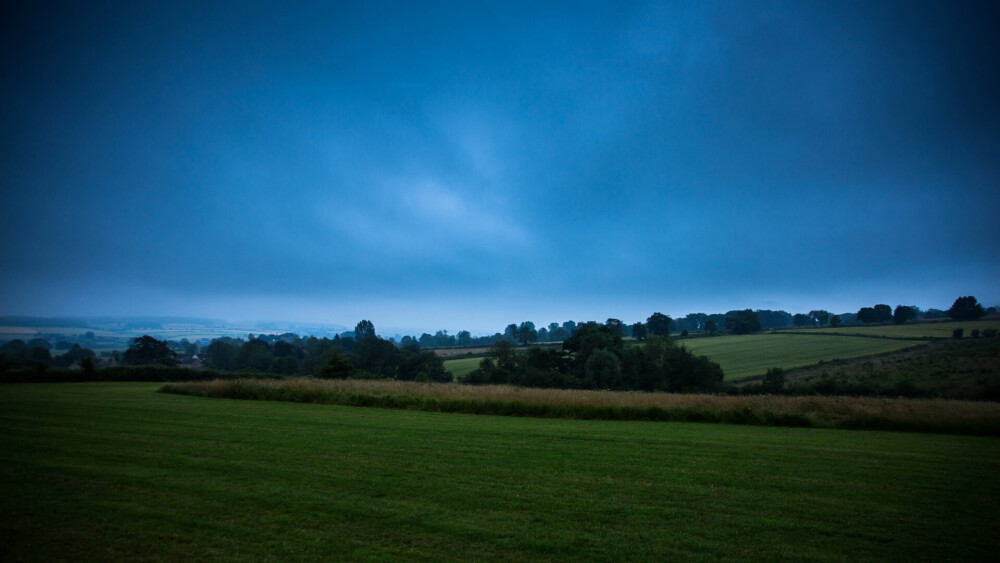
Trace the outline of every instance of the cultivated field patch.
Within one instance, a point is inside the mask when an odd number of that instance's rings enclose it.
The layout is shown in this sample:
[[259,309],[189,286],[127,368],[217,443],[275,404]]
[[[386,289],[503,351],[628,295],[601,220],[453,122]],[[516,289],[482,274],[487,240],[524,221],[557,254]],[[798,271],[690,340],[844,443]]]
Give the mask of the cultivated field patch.
[[696,338],[677,341],[698,355],[704,355],[721,366],[727,381],[763,374],[770,368],[777,367],[788,369],[815,364],[819,362],[885,353],[913,346],[919,343],[911,341],[845,336],[831,336],[807,334],[788,334],[779,332],[744,335],[728,335],[705,338]]

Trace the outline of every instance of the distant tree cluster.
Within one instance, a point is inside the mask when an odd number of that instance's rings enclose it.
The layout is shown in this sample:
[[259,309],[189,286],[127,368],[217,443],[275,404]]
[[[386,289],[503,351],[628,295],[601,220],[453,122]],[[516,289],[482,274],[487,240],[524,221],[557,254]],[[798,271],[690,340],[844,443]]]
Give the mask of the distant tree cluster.
[[213,340],[203,351],[206,366],[221,371],[251,371],[281,375],[302,375],[329,378],[367,378],[445,382],[452,379],[443,366],[443,360],[432,351],[422,350],[416,342],[401,344],[378,337],[373,322],[364,320],[357,324],[352,336],[328,338],[302,337],[292,334],[267,337],[250,337],[246,340],[225,337]]
[[74,366],[90,371],[94,369],[95,352],[91,349],[83,348],[78,344],[69,345],[67,350],[64,354],[52,356],[51,345],[46,339],[36,338],[28,341],[17,339],[4,343],[0,348],[0,373],[9,370],[25,369],[44,370],[49,368],[64,369]]
[[[533,347],[522,353],[517,353],[513,345],[505,341],[495,344],[487,357],[483,358],[478,368],[460,380],[468,384],[506,384],[533,387],[634,390],[653,391],[677,391],[710,389],[722,381],[723,373],[719,365],[702,356],[696,356],[682,346],[677,346],[665,335],[651,334],[642,345],[627,345],[618,330],[622,327],[617,323],[604,323],[588,322],[577,327],[572,336],[564,341],[561,350]],[[658,329],[663,329],[663,325],[656,325]]]

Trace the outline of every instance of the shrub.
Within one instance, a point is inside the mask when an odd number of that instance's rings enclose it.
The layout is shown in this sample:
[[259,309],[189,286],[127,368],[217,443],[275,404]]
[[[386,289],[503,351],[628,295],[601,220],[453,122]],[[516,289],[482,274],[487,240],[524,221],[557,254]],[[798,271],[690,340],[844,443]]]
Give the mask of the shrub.
[[785,377],[784,370],[778,366],[767,370],[762,383],[762,390],[769,393],[779,393],[783,390],[785,383]]

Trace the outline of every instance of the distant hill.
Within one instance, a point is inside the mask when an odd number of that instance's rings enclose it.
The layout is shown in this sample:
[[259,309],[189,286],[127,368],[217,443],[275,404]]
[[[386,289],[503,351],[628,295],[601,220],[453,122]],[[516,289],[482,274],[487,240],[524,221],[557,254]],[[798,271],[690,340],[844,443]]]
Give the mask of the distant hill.
[[0,316],[0,326],[35,327],[63,327],[86,328],[94,328],[91,324],[80,318],[52,317],[14,316]]

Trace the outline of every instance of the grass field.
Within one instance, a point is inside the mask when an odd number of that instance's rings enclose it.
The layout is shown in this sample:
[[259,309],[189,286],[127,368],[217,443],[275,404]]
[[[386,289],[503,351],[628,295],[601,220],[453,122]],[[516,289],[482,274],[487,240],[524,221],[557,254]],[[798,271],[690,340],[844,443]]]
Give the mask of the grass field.
[[973,330],[1000,329],[1000,320],[991,319],[991,320],[967,321],[961,322],[956,321],[906,324],[902,325],[868,325],[840,327],[834,328],[830,327],[807,329],[786,330],[781,332],[797,332],[809,334],[828,334],[878,336],[888,338],[915,338],[919,339],[942,338],[951,338],[953,330],[957,328],[964,328],[964,337],[969,337]]
[[478,368],[479,364],[483,359],[480,357],[473,357],[471,358],[461,358],[445,360],[444,365],[445,370],[452,374],[452,376],[456,379],[465,375]]
[[697,355],[705,355],[722,367],[727,381],[765,373],[769,368],[778,367],[789,369],[825,361],[877,354],[903,349],[917,344],[912,341],[843,336],[830,336],[807,334],[760,333],[748,335],[729,335],[678,341]]
[[281,403],[206,399],[156,393],[156,384],[40,384],[0,386],[0,555],[4,560],[349,559],[384,560],[669,560],[673,559],[840,560],[988,560],[996,557],[1000,493],[1000,438],[712,425],[522,419]]

